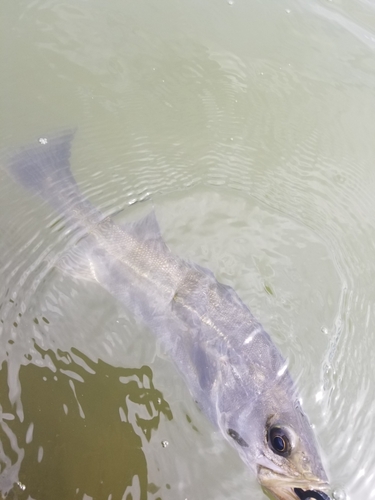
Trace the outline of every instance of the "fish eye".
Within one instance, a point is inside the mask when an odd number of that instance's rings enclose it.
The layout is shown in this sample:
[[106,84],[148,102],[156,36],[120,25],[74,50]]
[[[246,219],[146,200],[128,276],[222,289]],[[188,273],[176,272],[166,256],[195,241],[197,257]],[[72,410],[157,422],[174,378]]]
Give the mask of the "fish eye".
[[279,455],[286,457],[290,455],[291,451],[291,443],[286,431],[282,427],[278,426],[274,426],[269,429],[268,434],[268,443],[273,452]]

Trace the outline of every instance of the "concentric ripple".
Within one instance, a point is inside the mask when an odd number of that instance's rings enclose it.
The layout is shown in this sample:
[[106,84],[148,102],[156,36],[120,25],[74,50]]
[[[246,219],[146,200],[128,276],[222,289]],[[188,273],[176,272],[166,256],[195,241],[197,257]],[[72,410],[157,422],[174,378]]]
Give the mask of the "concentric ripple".
[[260,500],[265,496],[234,454],[221,440],[195,406],[173,365],[164,355],[150,333],[97,285],[62,275],[55,264],[82,237],[44,202],[16,185],[6,173],[8,153],[63,128],[76,129],[71,158],[72,170],[82,192],[106,215],[114,215],[115,221],[135,220],[154,208],[166,242],[177,254],[212,269],[220,280],[234,287],[280,347],[299,386],[305,408],[315,428],[336,497],[351,500],[375,499],[373,433],[375,427],[374,328],[374,235],[375,203],[374,137],[375,85],[373,5],[368,1],[246,2],[182,2],[164,1],[67,3],[49,0],[4,4],[3,53],[0,173],[0,492],[10,498],[86,498],[149,500],[185,498]]

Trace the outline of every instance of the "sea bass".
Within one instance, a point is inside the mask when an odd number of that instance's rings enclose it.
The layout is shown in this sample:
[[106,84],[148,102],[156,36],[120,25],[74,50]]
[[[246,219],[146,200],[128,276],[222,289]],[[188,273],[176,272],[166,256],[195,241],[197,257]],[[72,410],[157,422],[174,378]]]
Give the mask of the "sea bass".
[[285,361],[261,325],[231,287],[219,283],[209,270],[185,261],[172,253],[163,240],[154,213],[139,222],[118,226],[110,217],[106,217],[87,200],[80,191],[70,170],[70,150],[73,133],[67,132],[37,141],[9,157],[7,167],[11,176],[25,188],[39,194],[80,234],[79,242],[59,261],[58,266],[76,276],[98,282],[153,331],[182,374],[194,399],[204,413],[237,450],[245,464],[255,474],[264,489],[280,500],[309,499],[328,500],[328,480],[320,459],[315,439],[310,424],[299,403],[298,395]]

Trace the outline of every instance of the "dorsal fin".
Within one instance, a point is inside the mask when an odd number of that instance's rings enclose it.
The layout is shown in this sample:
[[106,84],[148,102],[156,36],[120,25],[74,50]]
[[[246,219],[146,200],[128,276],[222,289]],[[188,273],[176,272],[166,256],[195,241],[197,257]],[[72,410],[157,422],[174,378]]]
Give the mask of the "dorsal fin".
[[154,209],[151,212],[139,220],[135,222],[122,224],[120,226],[123,230],[131,234],[141,243],[146,241],[150,244],[152,241],[152,246],[158,250],[163,252],[168,251],[168,248],[162,237],[159,225],[156,216]]
[[130,229],[137,236],[141,239],[147,238],[148,239],[157,239],[162,238],[159,224],[158,223],[154,209],[152,211],[138,221],[131,223],[126,226],[128,230]]

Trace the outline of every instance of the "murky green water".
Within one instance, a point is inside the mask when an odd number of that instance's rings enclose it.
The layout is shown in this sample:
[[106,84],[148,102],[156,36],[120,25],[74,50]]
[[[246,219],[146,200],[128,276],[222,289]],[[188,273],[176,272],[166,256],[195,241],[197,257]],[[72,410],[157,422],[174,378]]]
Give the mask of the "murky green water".
[[[375,430],[374,319],[375,175],[375,5],[368,1],[186,1],[19,1],[6,0],[1,8],[1,102],[0,123],[1,151],[20,146],[44,134],[64,128],[77,129],[72,154],[72,169],[83,191],[99,207],[110,212],[121,210],[118,221],[136,219],[154,207],[167,243],[177,254],[210,268],[220,281],[232,285],[261,321],[288,360],[300,387],[305,408],[315,427],[332,484],[352,500],[375,499],[375,452],[372,446]],[[10,498],[29,499],[223,500],[258,500],[266,497],[232,450],[197,409],[172,362],[165,357],[150,332],[131,317],[124,308],[98,286],[61,275],[51,264],[54,256],[65,248],[67,237],[62,223],[46,204],[20,189],[0,168],[0,381],[0,490]]]

